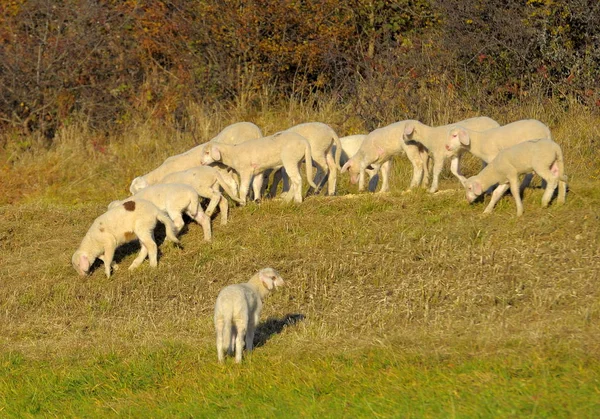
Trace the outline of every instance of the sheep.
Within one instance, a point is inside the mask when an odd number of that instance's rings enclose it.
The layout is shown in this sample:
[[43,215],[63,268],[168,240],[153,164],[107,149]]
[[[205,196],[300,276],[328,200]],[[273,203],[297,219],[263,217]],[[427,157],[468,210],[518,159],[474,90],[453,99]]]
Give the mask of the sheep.
[[467,199],[470,204],[488,188],[496,183],[500,184],[492,194],[491,200],[484,213],[489,214],[503,194],[509,188],[516,202],[518,216],[523,215],[523,207],[520,195],[518,176],[521,174],[535,172],[546,181],[546,188],[542,198],[542,208],[547,207],[558,184],[559,191],[557,200],[559,204],[563,204],[566,198],[567,178],[564,174],[564,166],[562,150],[559,145],[550,139],[545,138],[534,140],[526,141],[500,151],[494,159],[478,174],[467,179],[464,184]]
[[220,291],[216,300],[214,315],[214,322],[216,333],[216,344],[218,360],[221,364],[224,360],[225,353],[235,351],[235,363],[241,363],[244,344],[247,351],[252,351],[255,331],[259,322],[263,301],[268,294],[276,288],[284,285],[284,281],[276,270],[272,268],[263,268],[246,283],[229,285]]
[[157,246],[154,240],[153,231],[158,220],[165,225],[166,238],[174,243],[180,243],[175,234],[175,227],[167,214],[157,208],[153,203],[141,199],[135,201],[129,200],[109,210],[95,219],[82,241],[79,247],[72,256],[72,265],[81,277],[87,275],[91,266],[98,257],[104,262],[106,276],[110,279],[114,255],[116,248],[121,245],[133,241],[136,237],[140,240],[141,249],[139,254],[128,269],[131,270],[137,268],[148,255],[151,267],[157,267]]
[[476,117],[461,121],[451,125],[446,125],[435,127],[431,127],[418,121],[411,121],[405,124],[404,141],[410,144],[419,143],[425,147],[433,157],[432,183],[429,190],[430,193],[435,193],[438,189],[440,175],[447,157],[451,157],[451,171],[462,183],[466,178],[461,175],[459,166],[461,154],[458,151],[450,155],[445,146],[449,128],[452,126],[458,125],[476,131],[481,131],[493,128],[497,128],[501,124],[488,117]]
[[240,122],[231,125],[222,130],[219,134],[207,143],[201,144],[183,153],[168,158],[158,167],[145,175],[137,177],[132,181],[129,189],[132,195],[146,187],[157,183],[166,176],[171,173],[185,170],[200,165],[200,159],[207,144],[214,143],[238,144],[247,140],[254,139],[262,137],[262,133],[259,127],[252,123],[248,122]]
[[358,190],[363,192],[365,185],[365,172],[368,167],[375,164],[381,166],[382,185],[379,193],[389,192],[389,176],[391,165],[390,161],[395,156],[404,153],[409,159],[413,166],[413,174],[409,189],[419,186],[424,179],[427,183],[428,174],[427,170],[428,158],[427,151],[424,147],[405,143],[403,139],[405,125],[411,120],[397,122],[375,130],[368,134],[356,154],[347,161],[342,168],[341,173],[348,171],[351,177],[351,183],[358,183]]
[[302,179],[299,169],[300,164],[305,158],[307,180],[311,187],[317,189],[312,179],[312,159],[310,145],[306,139],[297,133],[283,131],[267,137],[247,141],[237,146],[217,143],[208,144],[202,158],[202,164],[206,165],[218,161],[235,170],[240,175],[240,199],[244,205],[253,175],[255,180],[253,184],[255,200],[259,198],[262,186],[263,176],[256,176],[268,169],[278,169],[283,166],[291,180],[292,186],[285,200],[289,201],[293,199],[298,203],[302,202]]
[[[317,173],[313,182],[320,187],[327,176],[328,190],[328,195],[335,195],[337,179],[337,173],[340,168],[341,145],[337,134],[329,125],[319,122],[309,122],[296,125],[285,131],[298,133],[308,140],[310,145],[313,162],[317,168]],[[276,172],[271,190],[271,194],[273,197],[277,187],[278,181],[281,176],[281,172]],[[334,156],[332,152],[332,145],[338,147]]]
[[241,203],[241,201],[237,196],[237,191],[232,190],[229,183],[225,180],[225,176],[231,176],[220,172],[217,168],[210,166],[198,166],[187,170],[178,172],[171,173],[159,181],[159,184],[184,184],[189,185],[194,188],[198,195],[202,197],[210,200],[205,213],[210,218],[218,204],[221,214],[221,225],[227,224],[229,203],[226,198],[221,195],[221,188],[236,202]]
[[[357,153],[364,140],[367,136],[367,134],[357,134],[348,136],[339,138],[342,150],[340,157],[340,165],[344,165],[349,159]],[[369,191],[374,191],[378,181],[378,174],[382,165],[376,164],[372,164],[366,168],[366,173],[369,177],[368,187]],[[335,145],[331,148],[333,153],[337,152],[337,148]],[[383,164],[385,165],[389,165],[389,161]]]
[[145,188],[127,199],[114,201],[109,204],[109,209],[120,205],[126,201],[136,201],[140,199],[151,202],[159,209],[166,212],[173,221],[176,235],[180,233],[185,224],[182,215],[183,212],[193,219],[202,227],[205,241],[210,241],[212,237],[210,219],[203,211],[200,205],[198,193],[191,185],[173,183],[171,184],[156,184]]

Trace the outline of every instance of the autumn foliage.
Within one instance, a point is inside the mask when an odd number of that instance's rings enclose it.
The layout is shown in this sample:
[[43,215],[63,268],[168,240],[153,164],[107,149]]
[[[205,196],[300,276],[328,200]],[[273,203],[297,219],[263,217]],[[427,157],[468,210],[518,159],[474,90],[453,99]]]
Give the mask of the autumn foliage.
[[244,106],[256,106],[255,100],[266,92],[277,99],[326,95],[354,105],[355,112],[371,128],[387,118],[386,110],[401,103],[405,114],[417,117],[425,94],[465,95],[480,108],[537,94],[540,99],[577,101],[595,109],[600,105],[600,8],[592,2],[581,0],[558,2],[546,0],[491,2],[479,0],[304,0],[193,1],[181,0],[61,0],[1,0],[0,11],[0,126],[6,130],[40,134],[51,144],[56,129],[78,118],[99,130],[115,128],[139,117],[163,119],[170,123],[186,126],[186,104],[243,101]]

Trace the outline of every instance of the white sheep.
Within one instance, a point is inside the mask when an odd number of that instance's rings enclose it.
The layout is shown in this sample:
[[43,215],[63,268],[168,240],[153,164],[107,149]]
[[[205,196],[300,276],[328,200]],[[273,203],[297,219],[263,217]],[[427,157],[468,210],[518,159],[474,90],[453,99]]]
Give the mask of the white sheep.
[[500,151],[494,159],[478,174],[467,179],[464,183],[467,200],[471,203],[488,188],[496,183],[500,184],[492,194],[491,201],[483,213],[491,213],[497,202],[509,187],[516,202],[518,216],[523,215],[523,207],[520,195],[518,176],[521,174],[535,172],[546,181],[547,185],[542,198],[542,207],[547,207],[557,186],[559,187],[558,204],[564,204],[566,197],[566,177],[564,173],[563,155],[560,146],[550,139],[537,139],[539,140],[526,141]]
[[213,143],[238,144],[247,140],[263,137],[259,127],[252,123],[248,122],[240,122],[231,125],[225,128],[215,137],[208,142],[199,145],[183,153],[168,158],[158,167],[145,175],[137,177],[133,180],[130,186],[130,192],[134,194],[146,187],[157,183],[166,176],[171,173],[186,170],[201,165],[200,160],[207,144]]
[[[314,183],[320,188],[326,177],[328,184],[328,195],[335,195],[337,179],[337,173],[340,168],[341,145],[337,134],[329,125],[319,122],[309,122],[296,125],[286,130],[286,131],[298,133],[308,140],[310,145],[313,162],[317,168],[317,172],[314,179]],[[278,175],[276,172],[271,193],[272,197],[277,187],[277,181]],[[335,155],[332,152],[332,146],[338,146]]]
[[229,285],[221,290],[216,300],[214,315],[214,322],[216,333],[216,345],[219,362],[223,362],[226,352],[235,352],[235,359],[236,363],[241,363],[244,344],[247,351],[252,351],[255,331],[259,322],[263,301],[268,294],[276,288],[284,285],[284,281],[276,270],[269,268],[263,268],[246,283]]
[[423,145],[431,155],[433,159],[432,183],[428,192],[435,193],[438,189],[440,175],[447,157],[451,157],[451,171],[462,183],[465,179],[460,172],[460,162],[461,154],[458,150],[452,154],[446,149],[446,143],[449,129],[454,126],[459,125],[474,131],[482,131],[501,126],[497,122],[488,117],[474,117],[450,125],[446,125],[435,127],[428,126],[418,121],[410,121],[405,124],[404,141],[410,144],[419,143]]
[[205,213],[210,218],[218,204],[221,214],[221,224],[226,225],[228,218],[228,211],[229,205],[227,199],[221,195],[221,188],[235,201],[241,203],[241,201],[237,196],[237,191],[232,190],[229,183],[225,179],[226,176],[232,177],[231,175],[212,166],[198,166],[187,170],[178,172],[171,173],[159,181],[159,184],[184,184],[192,186],[199,196],[210,200]]
[[493,160],[501,150],[508,148],[521,142],[544,138],[552,139],[551,133],[549,127],[540,121],[531,119],[517,121],[498,127],[480,131],[459,125],[452,126],[448,131],[447,142],[445,146],[448,153],[455,153],[462,149],[466,150],[487,163]]
[[111,202],[108,207],[110,209],[122,204],[126,201],[132,201],[143,200],[151,202],[159,209],[166,212],[173,221],[176,235],[181,231],[185,224],[182,215],[184,212],[202,227],[205,241],[210,241],[212,237],[210,219],[203,211],[200,205],[198,193],[191,185],[173,183],[171,184],[157,184],[149,186],[138,192],[132,196],[124,200],[119,200]]
[[[346,162],[357,153],[366,137],[367,137],[367,134],[357,134],[348,136],[339,138],[342,150],[340,157],[340,165],[344,166]],[[372,193],[375,189],[378,181],[378,174],[382,165],[376,164],[372,164],[366,168],[366,173],[369,177],[368,188]],[[335,144],[331,152],[336,153],[337,152],[337,148]],[[389,165],[389,161],[383,164],[385,165]]]
[[157,267],[157,246],[154,240],[154,229],[158,220],[165,225],[166,238],[175,243],[179,243],[175,233],[175,228],[169,216],[157,208],[153,203],[143,200],[128,201],[109,210],[95,219],[82,241],[78,249],[72,256],[72,264],[76,271],[82,276],[87,274],[94,261],[98,258],[104,262],[106,277],[110,278],[114,255],[117,247],[138,238],[141,246],[140,252],[129,268],[131,270],[137,268],[148,255],[151,267]]
[[351,183],[358,184],[359,191],[363,191],[365,187],[365,171],[369,166],[380,165],[382,181],[380,192],[389,192],[389,176],[391,165],[391,160],[395,155],[406,154],[413,167],[413,174],[409,189],[418,187],[423,180],[427,181],[428,172],[426,171],[428,162],[428,152],[423,146],[415,144],[407,144],[403,139],[404,132],[406,124],[411,120],[397,122],[375,130],[368,134],[356,154],[347,161],[342,168],[341,173],[349,171]]
[[253,187],[255,200],[260,197],[263,179],[262,173],[269,169],[277,169],[284,167],[291,181],[291,187],[289,193],[286,197],[286,201],[293,199],[297,202],[302,202],[302,177],[299,170],[301,162],[305,159],[307,180],[311,187],[317,189],[312,179],[312,156],[310,145],[306,139],[297,133],[283,131],[267,137],[247,141],[238,145],[232,145],[213,143],[207,145],[202,158],[202,164],[210,164],[214,162],[220,162],[236,171],[240,177],[240,200],[245,203],[252,178],[254,177]]

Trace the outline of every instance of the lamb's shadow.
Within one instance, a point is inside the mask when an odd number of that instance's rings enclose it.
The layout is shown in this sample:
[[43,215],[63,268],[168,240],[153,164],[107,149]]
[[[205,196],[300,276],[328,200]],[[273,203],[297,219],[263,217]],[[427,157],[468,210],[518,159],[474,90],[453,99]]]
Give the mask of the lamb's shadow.
[[286,327],[294,325],[305,319],[305,315],[301,314],[288,314],[281,318],[269,318],[265,321],[259,324],[256,329],[254,342],[254,346],[258,347],[262,346],[274,335],[281,333]]

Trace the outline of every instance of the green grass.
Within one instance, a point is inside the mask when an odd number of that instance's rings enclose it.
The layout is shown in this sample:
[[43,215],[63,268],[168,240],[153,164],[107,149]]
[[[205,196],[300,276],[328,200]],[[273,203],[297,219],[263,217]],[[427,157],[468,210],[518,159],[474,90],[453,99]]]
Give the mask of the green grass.
[[[182,249],[163,242],[156,270],[144,263],[136,272],[126,270],[138,251],[135,243],[116,252],[120,268],[107,280],[101,267],[85,278],[78,278],[69,259],[94,218],[104,211],[109,201],[125,196],[130,178],[171,151],[164,150],[135,158],[139,144],[114,143],[108,155],[79,149],[71,144],[5,165],[0,175],[5,192],[0,209],[0,416],[13,417],[434,417],[599,417],[600,411],[600,198],[598,161],[593,151],[574,152],[580,136],[563,138],[570,182],[566,205],[540,209],[541,188],[526,190],[523,217],[516,219],[513,198],[503,197],[492,215],[483,216],[484,203],[468,204],[456,181],[447,174],[442,178],[441,193],[432,195],[420,190],[404,195],[411,169],[403,157],[396,160],[389,194],[346,195],[355,190],[342,175],[339,197],[312,196],[299,206],[275,200],[233,208],[228,226],[213,222],[214,241],[205,244],[200,227],[190,223],[181,238]],[[245,356],[243,364],[217,364],[212,316],[217,291],[227,284],[244,281],[265,265],[280,271],[287,285],[266,300],[255,351]],[[466,161],[465,172],[476,170],[477,163]]]

